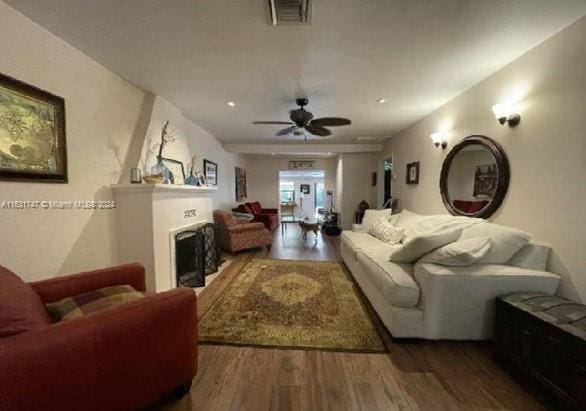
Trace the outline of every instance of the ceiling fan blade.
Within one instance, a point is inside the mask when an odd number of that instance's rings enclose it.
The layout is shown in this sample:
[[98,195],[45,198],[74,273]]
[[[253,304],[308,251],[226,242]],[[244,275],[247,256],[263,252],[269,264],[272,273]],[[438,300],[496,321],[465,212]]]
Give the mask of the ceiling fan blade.
[[288,135],[294,131],[297,127],[296,126],[292,126],[283,129],[276,133],[277,136],[283,136]]
[[253,121],[253,124],[262,125],[285,125],[294,124],[290,121]]
[[351,120],[346,118],[336,117],[324,117],[322,118],[318,118],[311,121],[312,126],[313,125],[324,126],[342,126],[349,125],[351,124]]
[[332,134],[332,132],[326,128],[319,125],[311,124],[308,125],[304,128],[310,133],[317,136],[324,137],[328,136]]

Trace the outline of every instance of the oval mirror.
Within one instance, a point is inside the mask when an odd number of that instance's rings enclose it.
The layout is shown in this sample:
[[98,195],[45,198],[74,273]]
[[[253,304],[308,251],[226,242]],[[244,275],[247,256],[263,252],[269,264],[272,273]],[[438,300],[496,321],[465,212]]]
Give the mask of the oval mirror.
[[451,214],[485,218],[489,217],[499,208],[507,193],[510,173],[509,164],[506,154],[500,145],[488,137],[477,135],[473,135],[465,138],[450,151],[443,163],[440,179],[440,189],[443,203]]

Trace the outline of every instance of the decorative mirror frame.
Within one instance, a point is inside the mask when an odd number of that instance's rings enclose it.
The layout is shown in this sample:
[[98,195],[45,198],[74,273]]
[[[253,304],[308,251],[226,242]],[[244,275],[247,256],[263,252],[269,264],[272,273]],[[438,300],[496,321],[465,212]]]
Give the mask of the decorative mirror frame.
[[[494,214],[500,207],[507,193],[510,179],[510,168],[507,156],[503,148],[496,142],[488,137],[481,135],[470,135],[453,147],[446,157],[443,163],[440,178],[440,192],[444,205],[452,215],[459,215],[482,218],[487,218]],[[496,161],[498,172],[498,178],[497,187],[494,196],[487,206],[475,213],[466,213],[454,207],[450,200],[448,190],[448,179],[450,167],[455,156],[464,148],[474,144],[479,144],[487,148],[492,154]]]

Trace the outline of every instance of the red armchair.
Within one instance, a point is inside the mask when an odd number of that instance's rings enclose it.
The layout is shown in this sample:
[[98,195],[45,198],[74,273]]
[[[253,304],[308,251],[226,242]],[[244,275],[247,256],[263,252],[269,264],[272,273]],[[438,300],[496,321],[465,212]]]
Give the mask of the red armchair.
[[[0,409],[4,411],[19,410],[126,410],[143,408],[172,392],[185,395],[197,370],[197,310],[195,293],[189,288],[178,288],[167,292],[147,296],[112,309],[100,311],[74,320],[36,326],[31,330],[0,338]],[[145,272],[141,264],[131,264],[25,284],[15,275],[0,266],[0,288],[4,287],[4,297],[8,296],[6,287],[31,288],[34,292],[25,291],[30,298],[35,292],[44,304],[108,286],[128,284],[140,291],[145,291]],[[0,308],[14,312],[14,305],[5,302]],[[15,278],[21,283],[15,285]]]
[[278,210],[275,208],[262,208],[261,204],[257,201],[255,202],[249,202],[239,205],[231,211],[236,212],[252,214],[254,217],[253,221],[263,223],[266,229],[272,232],[279,226],[279,219]]
[[234,218],[231,212],[220,210],[214,210],[213,214],[214,222],[218,225],[219,229],[220,242],[223,249],[230,252],[236,252],[247,249],[270,246],[272,242],[272,234],[260,223],[238,223]]

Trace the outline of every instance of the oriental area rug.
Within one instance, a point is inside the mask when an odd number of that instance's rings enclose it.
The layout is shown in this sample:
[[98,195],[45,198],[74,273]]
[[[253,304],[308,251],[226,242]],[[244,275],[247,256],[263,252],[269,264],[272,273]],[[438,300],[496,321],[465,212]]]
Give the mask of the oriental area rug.
[[204,343],[250,345],[283,348],[309,348],[339,351],[384,352],[385,347],[359,294],[341,263],[330,261],[307,261],[264,259],[253,259],[244,266],[224,292],[199,321],[199,342]]

